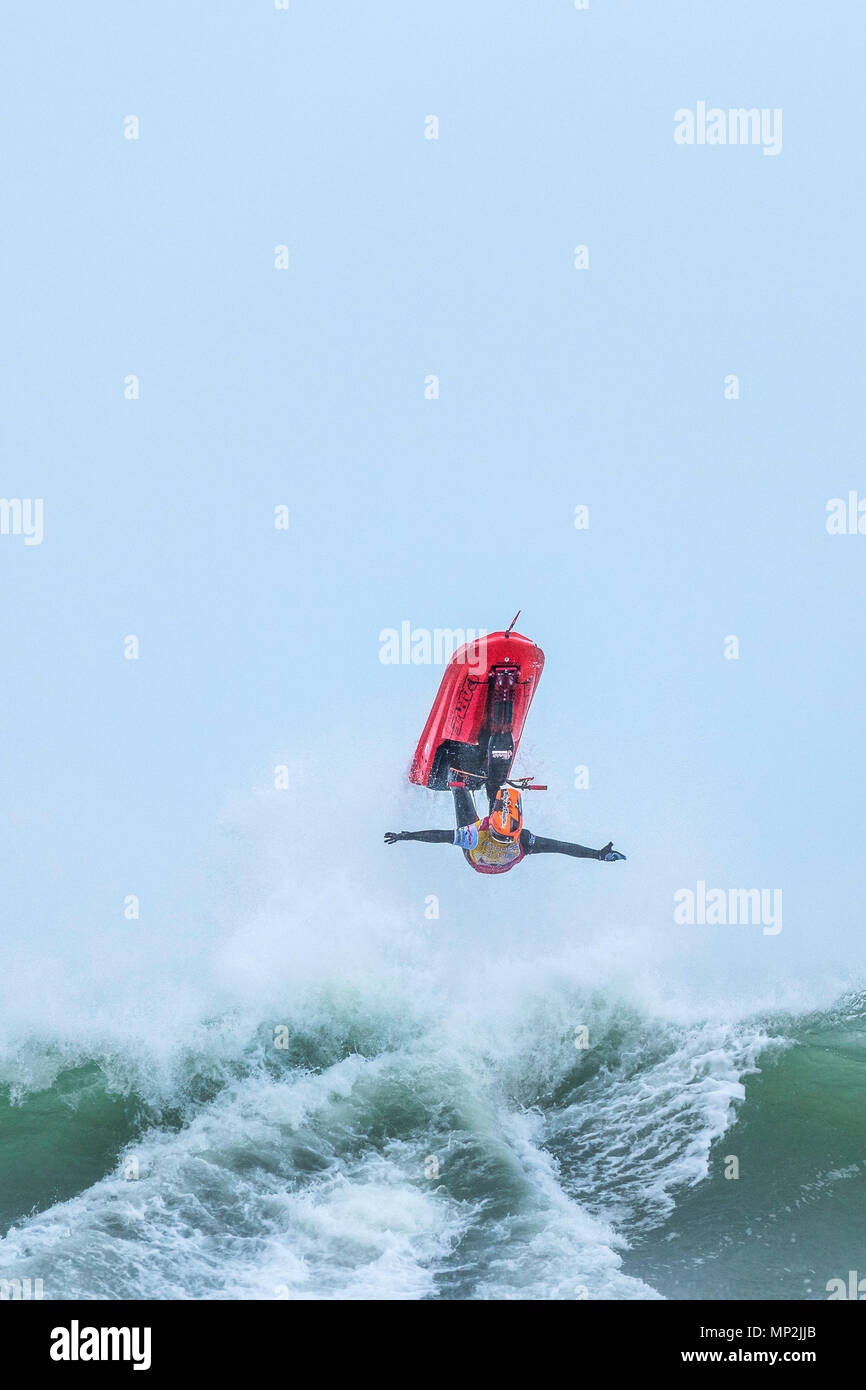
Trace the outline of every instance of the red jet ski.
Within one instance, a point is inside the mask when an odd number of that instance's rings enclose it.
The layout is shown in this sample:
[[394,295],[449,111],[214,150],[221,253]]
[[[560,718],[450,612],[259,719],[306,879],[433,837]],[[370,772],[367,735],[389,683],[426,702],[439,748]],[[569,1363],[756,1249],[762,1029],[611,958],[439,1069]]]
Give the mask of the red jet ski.
[[528,711],[544,666],[544,653],[533,641],[512,630],[519,612],[508,629],[481,637],[457,650],[448,662],[434,704],[419,741],[409,771],[409,781],[436,790],[448,790],[453,769],[469,778],[485,782],[489,793],[508,782]]

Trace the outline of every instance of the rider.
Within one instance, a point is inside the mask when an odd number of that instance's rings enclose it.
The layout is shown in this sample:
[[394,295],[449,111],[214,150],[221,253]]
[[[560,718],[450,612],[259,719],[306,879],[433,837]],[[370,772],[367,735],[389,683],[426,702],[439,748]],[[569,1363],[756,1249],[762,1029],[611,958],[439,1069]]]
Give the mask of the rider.
[[523,827],[521,800],[518,792],[509,786],[497,787],[487,784],[489,815],[479,820],[472,791],[463,781],[452,781],[457,830],[432,830],[412,832],[387,832],[384,837],[386,844],[407,840],[454,845],[462,849],[467,861],[476,872],[491,874],[507,872],[529,854],[558,853],[578,858],[587,858],[611,862],[625,859],[625,855],[612,849],[612,841],[598,850],[533,834]]

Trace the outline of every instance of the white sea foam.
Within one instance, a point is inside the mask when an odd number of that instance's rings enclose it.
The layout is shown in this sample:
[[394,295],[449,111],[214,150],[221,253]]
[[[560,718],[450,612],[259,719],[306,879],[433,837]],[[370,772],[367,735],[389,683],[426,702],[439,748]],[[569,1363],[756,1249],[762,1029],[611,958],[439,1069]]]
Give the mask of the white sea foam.
[[[314,803],[301,820],[265,794],[228,817],[215,899],[122,938],[102,931],[46,960],[46,943],[29,943],[13,989],[6,976],[3,1079],[22,1097],[73,1063],[95,1058],[108,1088],[137,1095],[149,1116],[144,1134],[125,1144],[140,1166],[134,1182],[114,1171],[67,1201],[19,1221],[0,1244],[0,1269],[44,1278],[46,1297],[362,1299],[656,1297],[655,1290],[619,1269],[627,1231],[664,1215],[680,1189],[705,1175],[710,1146],[734,1119],[744,1080],[769,1044],[760,1026],[723,1019],[726,1001],[672,988],[647,938],[624,928],[597,934],[575,921],[571,897],[559,921],[505,912],[500,884],[481,915],[476,882],[460,897],[460,861],[436,860],[436,847],[407,847],[417,860],[386,860],[393,884],[369,846],[350,870],[322,834]],[[438,889],[442,915],[425,920],[422,904]],[[590,1047],[575,1049],[575,1028],[588,1026]],[[278,1027],[285,1027],[289,1052],[274,1046]]]

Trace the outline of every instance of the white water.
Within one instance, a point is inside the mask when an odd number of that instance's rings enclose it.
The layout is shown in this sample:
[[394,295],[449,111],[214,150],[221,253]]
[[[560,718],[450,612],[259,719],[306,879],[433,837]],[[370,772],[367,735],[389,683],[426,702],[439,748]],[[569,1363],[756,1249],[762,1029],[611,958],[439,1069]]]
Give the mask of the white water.
[[[44,1278],[48,1297],[411,1299],[440,1295],[481,1298],[653,1298],[656,1291],[619,1271],[624,1230],[661,1219],[680,1187],[705,1175],[710,1144],[726,1130],[767,1041],[760,1026],[743,1020],[753,1001],[745,989],[738,1012],[676,973],[658,935],[622,927],[594,931],[580,917],[581,875],[617,872],[595,864],[530,862],[513,897],[470,874],[457,854],[441,846],[380,847],[378,825],[364,855],[340,863],[339,829],[323,837],[325,806],[299,808],[273,792],[232,808],[196,882],[186,882],[184,912],[113,934],[97,928],[87,942],[31,942],[3,972],[4,1076],[19,1089],[45,1088],[60,1066],[95,1057],[110,1087],[140,1095],[156,1121],[120,1157],[136,1156],[141,1177],[128,1182],[119,1168],[73,1198],[19,1222],[0,1245],[2,1271]],[[307,1060],[292,1067],[273,1043],[282,1024]],[[439,893],[441,916],[427,921],[422,909],[429,893]],[[157,1121],[165,1105],[183,1115],[181,1129]],[[579,1024],[590,1027],[590,1049],[573,1046]],[[574,1093],[587,1067],[596,1073]]]

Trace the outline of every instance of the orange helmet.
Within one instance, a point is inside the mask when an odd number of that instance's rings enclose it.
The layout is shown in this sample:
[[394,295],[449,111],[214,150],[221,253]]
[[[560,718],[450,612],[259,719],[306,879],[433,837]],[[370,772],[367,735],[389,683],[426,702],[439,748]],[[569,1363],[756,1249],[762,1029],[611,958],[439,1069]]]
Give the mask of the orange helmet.
[[503,787],[498,790],[494,804],[489,817],[488,828],[495,839],[504,842],[512,842],[518,840],[523,824],[521,800],[517,791],[507,787]]

